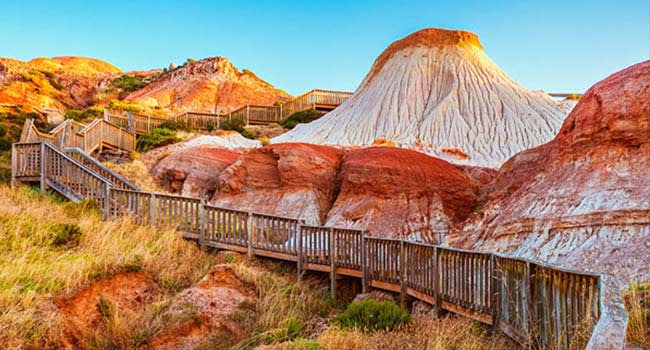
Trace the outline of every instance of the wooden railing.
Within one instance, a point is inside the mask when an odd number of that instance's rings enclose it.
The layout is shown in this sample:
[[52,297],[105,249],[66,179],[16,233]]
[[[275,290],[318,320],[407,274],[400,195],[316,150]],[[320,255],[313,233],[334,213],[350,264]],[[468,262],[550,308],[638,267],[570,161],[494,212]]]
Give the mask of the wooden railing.
[[167,117],[146,115],[128,111],[104,111],[104,119],[135,134],[143,134],[167,122],[179,123],[188,128],[200,131],[209,131],[219,128],[223,121],[237,118],[242,120],[246,125],[253,124],[264,124],[277,123],[285,119],[293,113],[310,109],[324,108],[333,109],[349,98],[353,93],[339,91],[314,89],[290,101],[269,106],[248,104],[235,109],[228,113],[185,112],[181,114]]
[[[108,180],[46,143],[14,144],[13,170],[16,176],[40,177],[43,188],[49,186],[63,193],[73,193],[76,197],[93,199],[100,204],[104,216],[109,218],[130,217],[134,222],[144,225],[158,225],[177,228],[186,238],[196,240],[203,246],[238,251],[252,256],[258,255],[296,263],[299,277],[307,270],[329,272],[332,292],[336,296],[336,281],[338,275],[360,278],[364,290],[374,287],[399,293],[403,304],[409,296],[451,312],[480,321],[502,331],[520,344],[538,349],[570,349],[590,335],[592,340],[608,337],[623,345],[626,331],[614,332],[603,325],[593,328],[598,322],[610,322],[612,317],[601,313],[607,309],[600,275],[556,268],[526,260],[479,252],[461,250],[409,241],[366,236],[364,231],[343,228],[310,226],[297,219],[216,207],[195,198],[114,188]],[[597,350],[603,348],[589,345],[588,349]],[[599,344],[598,339],[588,344]],[[596,333],[595,329],[608,334]]]
[[69,147],[76,147],[87,153],[91,153],[104,146],[108,147],[112,147],[128,151],[135,150],[136,142],[135,135],[108,121],[100,119],[96,119],[87,125],[68,119],[63,122],[53,129],[49,133],[41,132],[36,128],[32,119],[25,120],[25,123],[21,135],[20,142],[24,143],[45,141],[62,148]]

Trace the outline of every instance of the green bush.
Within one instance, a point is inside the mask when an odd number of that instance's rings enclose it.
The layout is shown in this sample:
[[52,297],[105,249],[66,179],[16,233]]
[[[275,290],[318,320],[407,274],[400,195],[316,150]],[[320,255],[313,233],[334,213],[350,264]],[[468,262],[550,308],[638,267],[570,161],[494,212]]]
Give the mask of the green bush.
[[125,74],[111,81],[110,88],[116,90],[120,92],[120,98],[124,97],[128,93],[138,90],[146,86],[147,84],[143,79],[143,77],[137,75],[133,76]]
[[165,128],[158,127],[153,129],[147,133],[139,137],[137,141],[137,147],[138,151],[143,152],[149,151],[153,148],[162,146],[174,143],[180,141],[180,138],[177,136],[176,131]]
[[53,227],[53,234],[52,245],[59,247],[63,246],[70,247],[74,247],[79,245],[82,233],[80,227],[76,224],[58,224]]
[[311,108],[310,110],[301,111],[292,114],[287,118],[280,123],[286,128],[290,129],[294,128],[297,124],[302,123],[308,123],[313,121],[321,117],[324,113]]
[[393,330],[403,325],[410,323],[410,314],[407,310],[390,301],[378,301],[373,299],[370,299],[359,302],[354,302],[349,305],[346,310],[334,319],[334,323],[343,328],[356,328],[368,331],[383,330]]
[[70,119],[81,122],[87,121],[102,117],[102,110],[98,108],[91,107],[84,110],[71,109],[65,112],[65,119]]
[[233,119],[225,120],[220,122],[219,128],[223,130],[229,130],[239,132],[243,136],[250,139],[255,139],[255,135],[248,130],[244,128],[246,124],[244,120],[240,118],[231,118]]

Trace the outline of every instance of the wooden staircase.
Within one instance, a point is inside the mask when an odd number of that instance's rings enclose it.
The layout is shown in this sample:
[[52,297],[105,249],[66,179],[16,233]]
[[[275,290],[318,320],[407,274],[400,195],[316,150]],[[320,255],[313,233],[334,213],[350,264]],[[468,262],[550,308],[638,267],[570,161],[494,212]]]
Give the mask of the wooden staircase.
[[20,143],[41,142],[41,141],[48,142],[61,148],[67,148],[72,147],[80,149],[83,152],[90,154],[103,148],[110,148],[131,151],[135,150],[136,142],[136,135],[104,119],[96,119],[87,125],[68,119],[64,121],[49,132],[42,132],[38,130],[34,124],[33,119],[26,119],[20,138]]

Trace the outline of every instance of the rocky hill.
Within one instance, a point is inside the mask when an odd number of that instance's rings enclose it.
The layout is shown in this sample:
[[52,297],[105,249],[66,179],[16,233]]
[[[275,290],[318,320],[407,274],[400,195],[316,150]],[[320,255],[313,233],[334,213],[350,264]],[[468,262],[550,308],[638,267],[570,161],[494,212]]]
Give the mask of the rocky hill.
[[0,58],[0,112],[12,111],[17,108],[25,112],[40,111],[49,108],[64,112],[70,108],[84,108],[93,104],[97,93],[109,85],[112,79],[122,74],[121,70],[106,62],[97,59],[80,57],[57,57],[53,58],[38,58],[28,61],[21,61],[8,58]]
[[551,142],[516,155],[501,168],[491,189],[489,199],[482,212],[448,239],[449,244],[466,248],[494,251],[582,269],[588,268],[613,274],[627,282],[647,280],[650,276],[648,251],[650,234],[650,178],[647,173],[650,163],[650,61],[646,61],[614,74],[593,86],[580,101],[564,123],[559,133]]
[[228,59],[221,57],[211,57],[197,61],[190,60],[183,66],[168,71],[159,78],[144,88],[134,92],[126,97],[127,101],[136,103],[153,108],[161,108],[173,111],[227,112],[247,104],[271,105],[279,101],[288,100],[291,96],[263,80],[254,73],[248,70],[239,71]]
[[290,132],[275,138],[273,142],[305,142],[349,146],[388,142],[403,147],[418,150],[455,163],[478,166],[497,167],[517,152],[539,145],[549,140],[555,135],[568,111],[544,93],[531,92],[510,79],[484,52],[477,36],[471,32],[437,29],[424,29],[391,44],[377,59],[354,95],[338,108],[319,120],[305,125],[300,125]]

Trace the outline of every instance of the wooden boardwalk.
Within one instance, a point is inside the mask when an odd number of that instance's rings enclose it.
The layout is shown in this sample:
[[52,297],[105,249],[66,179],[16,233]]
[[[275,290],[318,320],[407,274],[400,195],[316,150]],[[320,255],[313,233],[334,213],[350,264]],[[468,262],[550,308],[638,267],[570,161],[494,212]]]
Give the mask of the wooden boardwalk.
[[202,131],[217,129],[223,121],[237,118],[242,120],[247,125],[264,125],[274,123],[278,123],[294,113],[311,109],[322,111],[331,111],[350,97],[353,93],[339,91],[314,89],[289,101],[271,106],[246,104],[228,113],[216,114],[218,113],[187,112],[177,115],[168,117],[152,116],[131,112],[105,111],[104,119],[112,123],[137,134],[143,134],[160,125],[167,122],[181,123],[192,129]]
[[[296,263],[299,279],[306,270],[329,273],[335,297],[337,277],[346,276],[360,279],[364,290],[375,288],[399,293],[403,304],[410,298],[424,301],[436,307],[482,322],[500,330],[525,347],[543,349],[569,349],[579,333],[592,332],[602,316],[602,284],[600,275],[562,269],[530,261],[481,252],[468,251],[402,240],[370,237],[363,231],[345,228],[310,226],[297,219],[217,207],[208,204],[202,199],[134,190],[75,159],[46,142],[13,144],[12,153],[12,183],[38,181],[42,190],[50,188],[73,200],[90,199],[98,203],[106,219],[126,217],[141,225],[159,225],[176,228],[188,239],[196,240],[201,246],[237,251],[251,256],[261,256]],[[614,334],[622,338],[626,334]]]

